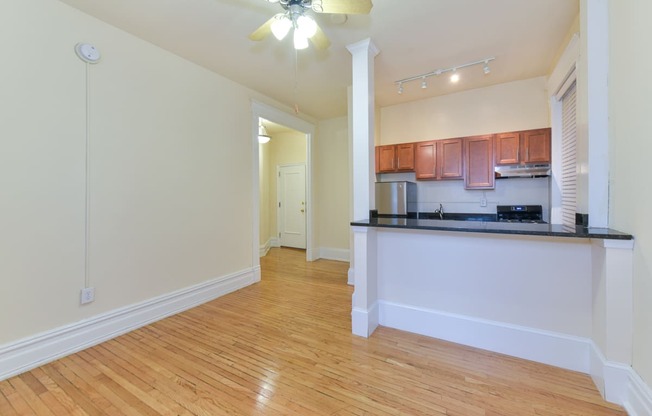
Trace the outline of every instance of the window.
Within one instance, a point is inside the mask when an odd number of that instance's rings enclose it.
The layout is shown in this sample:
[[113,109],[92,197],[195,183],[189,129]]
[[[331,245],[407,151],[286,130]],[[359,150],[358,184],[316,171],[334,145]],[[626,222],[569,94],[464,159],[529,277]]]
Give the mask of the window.
[[562,153],[561,164],[561,208],[562,224],[569,226],[575,226],[576,221],[575,216],[577,209],[577,173],[576,140],[577,136],[576,113],[576,82],[573,82],[571,86],[565,92],[561,100],[562,108],[562,144],[561,149]]

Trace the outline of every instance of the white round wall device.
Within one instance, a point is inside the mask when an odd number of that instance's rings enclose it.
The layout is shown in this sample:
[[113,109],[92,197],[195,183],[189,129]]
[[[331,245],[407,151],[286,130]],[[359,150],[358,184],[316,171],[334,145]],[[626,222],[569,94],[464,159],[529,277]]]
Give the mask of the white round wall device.
[[93,64],[97,63],[100,59],[100,54],[99,50],[94,47],[93,45],[85,43],[78,43],[75,47],[75,51],[78,57],[85,62]]

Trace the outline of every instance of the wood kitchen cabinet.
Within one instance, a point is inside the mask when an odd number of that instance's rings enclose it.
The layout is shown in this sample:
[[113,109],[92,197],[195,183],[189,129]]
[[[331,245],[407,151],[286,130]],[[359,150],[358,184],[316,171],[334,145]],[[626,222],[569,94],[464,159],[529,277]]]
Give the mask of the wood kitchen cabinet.
[[484,135],[464,138],[465,170],[465,189],[495,189],[494,159],[494,135]]
[[544,129],[540,129],[496,134],[495,143],[496,165],[522,164],[529,163],[550,163],[551,157],[551,129],[548,128]]
[[407,172],[415,171],[415,143],[404,143],[404,144],[377,146],[375,150],[376,152],[376,173]]
[[463,139],[460,138],[416,143],[416,160],[415,165],[416,179],[424,180],[462,179],[464,175],[463,166]]

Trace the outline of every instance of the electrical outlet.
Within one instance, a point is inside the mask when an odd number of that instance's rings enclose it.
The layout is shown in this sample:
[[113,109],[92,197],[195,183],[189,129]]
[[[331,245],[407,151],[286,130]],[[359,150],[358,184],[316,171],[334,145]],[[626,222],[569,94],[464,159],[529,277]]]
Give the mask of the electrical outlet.
[[85,304],[90,303],[94,301],[94,290],[93,286],[88,288],[83,288],[81,291],[80,300],[81,304]]
[[486,198],[482,198],[480,201],[480,206],[482,207],[486,207],[487,205],[487,200]]

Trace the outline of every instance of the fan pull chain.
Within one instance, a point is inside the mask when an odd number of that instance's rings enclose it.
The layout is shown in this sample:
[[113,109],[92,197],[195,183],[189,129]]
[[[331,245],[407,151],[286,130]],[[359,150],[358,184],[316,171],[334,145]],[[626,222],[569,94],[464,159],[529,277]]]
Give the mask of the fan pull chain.
[[295,114],[299,115],[298,94],[298,52],[295,48],[294,51],[294,87],[293,91],[294,95],[294,110]]

